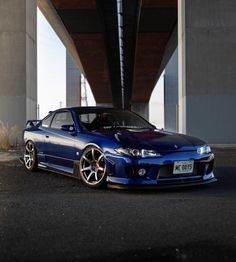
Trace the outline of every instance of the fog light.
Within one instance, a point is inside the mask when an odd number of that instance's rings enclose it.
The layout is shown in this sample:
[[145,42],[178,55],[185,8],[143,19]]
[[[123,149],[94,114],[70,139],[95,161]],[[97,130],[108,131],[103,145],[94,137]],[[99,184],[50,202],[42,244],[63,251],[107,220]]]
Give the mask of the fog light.
[[140,176],[144,176],[146,173],[146,169],[142,168],[138,170],[138,175]]

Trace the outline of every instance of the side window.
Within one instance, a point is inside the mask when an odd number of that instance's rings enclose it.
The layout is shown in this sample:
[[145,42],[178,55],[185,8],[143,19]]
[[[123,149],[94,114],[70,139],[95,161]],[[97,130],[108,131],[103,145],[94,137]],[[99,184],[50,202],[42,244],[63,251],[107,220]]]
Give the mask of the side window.
[[80,120],[80,122],[90,124],[93,122],[97,115],[94,113],[88,113],[86,114],[82,114],[79,116]]
[[49,128],[50,126],[51,120],[52,122],[53,114],[52,114],[48,116],[42,120],[42,122],[41,126],[45,128]]
[[74,125],[74,122],[72,116],[70,112],[60,112],[56,113],[51,124],[51,128],[57,129],[61,129],[61,126],[64,125]]
[[92,124],[94,122],[98,115],[94,113],[86,113],[84,114],[80,114],[79,117],[80,123],[83,129],[91,131],[93,129]]

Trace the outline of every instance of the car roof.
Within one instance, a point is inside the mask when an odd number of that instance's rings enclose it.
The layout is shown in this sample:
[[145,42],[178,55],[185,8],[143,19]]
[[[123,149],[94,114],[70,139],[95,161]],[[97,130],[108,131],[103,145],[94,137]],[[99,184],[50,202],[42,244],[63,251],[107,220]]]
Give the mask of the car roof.
[[83,113],[96,112],[107,111],[120,110],[122,109],[111,107],[105,107],[95,106],[91,106],[85,107],[87,106],[84,106],[80,107],[75,107],[61,108],[57,110],[53,111],[55,112],[59,112],[61,111],[68,110],[73,111],[77,113]]

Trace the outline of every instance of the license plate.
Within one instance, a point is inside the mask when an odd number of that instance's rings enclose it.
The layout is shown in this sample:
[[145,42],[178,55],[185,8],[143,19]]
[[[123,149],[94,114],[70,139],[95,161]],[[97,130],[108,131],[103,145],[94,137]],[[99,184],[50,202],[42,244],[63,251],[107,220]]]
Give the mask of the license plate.
[[175,161],[174,164],[173,174],[180,174],[193,173],[194,163],[194,161]]

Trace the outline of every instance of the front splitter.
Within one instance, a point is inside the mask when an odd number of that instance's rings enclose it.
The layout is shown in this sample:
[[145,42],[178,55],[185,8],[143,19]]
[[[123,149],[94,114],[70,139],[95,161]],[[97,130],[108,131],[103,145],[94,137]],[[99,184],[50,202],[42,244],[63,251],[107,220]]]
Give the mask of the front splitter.
[[204,181],[202,180],[191,182],[186,182],[169,184],[165,184],[147,185],[128,185],[112,183],[108,183],[107,186],[108,188],[119,189],[129,190],[129,189],[133,190],[137,189],[141,190],[145,189],[149,190],[158,189],[171,189],[177,188],[192,187],[204,185],[212,183],[217,181],[217,180],[214,176],[214,178],[207,180]]

